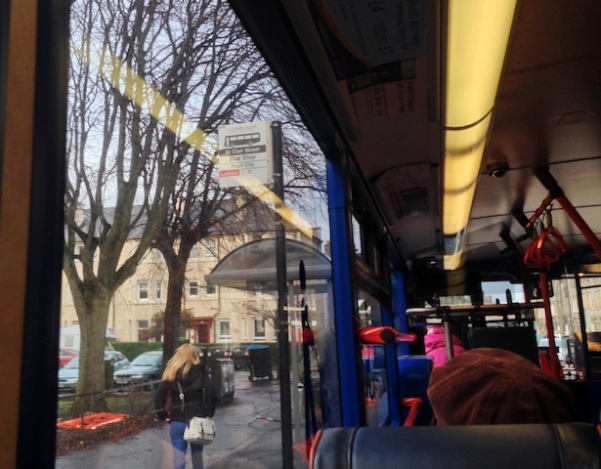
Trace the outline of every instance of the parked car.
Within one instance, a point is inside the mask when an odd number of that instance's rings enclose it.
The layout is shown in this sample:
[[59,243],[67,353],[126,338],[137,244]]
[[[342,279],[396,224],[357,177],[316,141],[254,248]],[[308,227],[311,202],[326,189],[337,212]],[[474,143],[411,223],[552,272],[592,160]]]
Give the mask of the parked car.
[[77,350],[66,348],[61,347],[59,350],[59,368],[61,368],[71,361],[71,360],[79,355]]
[[133,385],[145,383],[150,383],[148,387],[152,390],[156,388],[157,383],[152,382],[160,380],[162,373],[162,357],[163,353],[161,349],[160,351],[152,351],[143,353],[137,357],[127,366],[114,373],[115,384],[123,386],[126,385]]
[[129,365],[130,363],[126,356],[122,353],[118,351],[112,350],[106,350],[105,353],[105,361],[110,360],[113,365],[113,372],[117,371]]
[[[70,360],[64,367],[59,370],[58,377],[58,382],[59,392],[75,392],[78,381],[79,369],[79,356],[77,356]],[[129,365],[129,361],[123,353],[116,351],[105,351],[105,361],[111,361],[113,364],[113,371],[117,371],[126,366]]]

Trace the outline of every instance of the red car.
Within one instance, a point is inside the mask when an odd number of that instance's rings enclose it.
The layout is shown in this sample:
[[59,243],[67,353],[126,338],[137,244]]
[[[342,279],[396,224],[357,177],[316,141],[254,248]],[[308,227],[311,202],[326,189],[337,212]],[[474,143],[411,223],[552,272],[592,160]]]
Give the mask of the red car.
[[68,363],[74,358],[78,356],[78,352],[74,350],[66,348],[60,348],[59,351],[59,368],[61,368]]

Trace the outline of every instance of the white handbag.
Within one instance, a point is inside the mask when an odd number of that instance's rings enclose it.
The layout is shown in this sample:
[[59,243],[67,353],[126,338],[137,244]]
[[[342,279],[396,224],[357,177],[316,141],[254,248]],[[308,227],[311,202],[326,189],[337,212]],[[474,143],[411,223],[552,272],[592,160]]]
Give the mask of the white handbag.
[[213,442],[216,432],[215,423],[211,418],[197,417],[193,417],[190,421],[184,433],[184,439],[189,442],[195,444],[207,445]]
[[[194,444],[207,445],[213,442],[216,432],[215,422],[210,417],[192,417],[187,426],[184,433],[184,440],[190,443]],[[180,392],[179,396],[182,402],[182,405],[185,409],[185,397],[181,385],[178,380],[177,384]]]

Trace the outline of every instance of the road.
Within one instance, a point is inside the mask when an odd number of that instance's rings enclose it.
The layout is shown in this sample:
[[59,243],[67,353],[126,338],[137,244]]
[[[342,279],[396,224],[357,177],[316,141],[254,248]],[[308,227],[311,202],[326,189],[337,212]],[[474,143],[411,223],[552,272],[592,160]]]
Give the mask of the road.
[[[234,398],[231,403],[219,406],[214,417],[218,431],[216,440],[204,450],[205,469],[220,469],[240,467],[244,469],[282,469],[282,451],[279,403],[280,397],[279,384],[277,380],[260,380],[248,381],[248,371],[236,371],[235,382],[236,389]],[[165,469],[172,468],[172,453],[168,433],[168,425],[162,427],[149,429],[115,442],[108,442],[95,448],[78,450],[57,458],[55,468],[60,469]],[[296,468],[307,467],[302,462],[296,461]],[[187,465],[192,468],[190,460]]]

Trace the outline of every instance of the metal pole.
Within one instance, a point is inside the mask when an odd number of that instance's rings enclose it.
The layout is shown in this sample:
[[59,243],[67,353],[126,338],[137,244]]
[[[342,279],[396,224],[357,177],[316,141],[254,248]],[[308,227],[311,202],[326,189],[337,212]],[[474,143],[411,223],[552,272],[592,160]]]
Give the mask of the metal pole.
[[276,251],[276,268],[278,299],[277,326],[279,359],[278,374],[280,385],[281,421],[283,469],[289,469],[293,467],[293,451],[291,407],[290,351],[289,342],[289,328],[288,313],[286,309],[287,289],[286,262],[285,229],[282,219],[281,212],[284,206],[283,166],[282,155],[282,136],[281,123],[276,121],[271,123],[273,143],[273,164],[274,170],[273,185],[276,198],[274,223],[275,227]]
[[446,310],[442,316],[443,324],[443,328],[445,340],[445,345],[447,357],[449,361],[454,358],[453,340],[451,328],[451,320],[450,316]]
[[[299,389],[299,378],[296,364],[298,361],[298,344],[297,340],[299,328],[298,326],[299,322],[298,315],[296,308],[288,308],[289,313],[289,320],[292,325],[292,334],[293,342],[291,348],[291,361],[292,365],[291,374],[291,382],[292,401],[294,404],[292,412],[293,441],[298,442],[302,441],[301,416],[299,402],[300,404]],[[294,289],[293,282],[290,280],[288,291],[288,304],[291,305],[295,304],[294,297]]]
[[545,317],[549,347],[550,372],[550,376],[555,379],[560,379],[562,374],[562,369],[558,358],[555,340],[554,328],[551,307],[547,273],[544,269],[540,274],[540,284],[545,308]]

